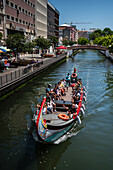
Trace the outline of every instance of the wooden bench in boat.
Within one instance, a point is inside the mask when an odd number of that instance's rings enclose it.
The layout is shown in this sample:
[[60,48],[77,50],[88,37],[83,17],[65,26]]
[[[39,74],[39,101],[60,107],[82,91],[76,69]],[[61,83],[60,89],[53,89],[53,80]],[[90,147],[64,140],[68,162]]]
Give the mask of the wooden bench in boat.
[[43,115],[43,119],[46,119],[47,125],[54,126],[62,126],[67,124],[67,121],[68,123],[72,122],[73,119],[69,119],[68,121],[62,120],[63,119],[58,118],[58,113],[54,114],[49,114]]

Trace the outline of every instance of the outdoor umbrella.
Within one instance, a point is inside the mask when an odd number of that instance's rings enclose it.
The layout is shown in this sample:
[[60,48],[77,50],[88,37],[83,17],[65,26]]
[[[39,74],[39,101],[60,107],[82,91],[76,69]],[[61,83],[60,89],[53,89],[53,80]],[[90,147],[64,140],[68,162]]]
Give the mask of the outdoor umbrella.
[[8,51],[2,48],[0,48],[1,51],[6,52]]
[[55,49],[68,49],[66,47],[62,46],[58,47]]
[[0,49],[0,53],[3,53],[2,49],[1,51]]

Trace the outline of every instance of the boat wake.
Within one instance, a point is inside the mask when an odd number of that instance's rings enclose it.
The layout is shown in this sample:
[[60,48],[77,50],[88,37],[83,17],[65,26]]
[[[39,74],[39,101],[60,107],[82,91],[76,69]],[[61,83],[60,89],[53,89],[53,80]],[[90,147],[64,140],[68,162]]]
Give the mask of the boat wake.
[[75,133],[74,132],[72,133],[69,132],[60,138],[56,141],[55,140],[54,144],[59,144],[67,140],[67,139],[73,137],[71,136],[76,136],[79,132],[79,131]]

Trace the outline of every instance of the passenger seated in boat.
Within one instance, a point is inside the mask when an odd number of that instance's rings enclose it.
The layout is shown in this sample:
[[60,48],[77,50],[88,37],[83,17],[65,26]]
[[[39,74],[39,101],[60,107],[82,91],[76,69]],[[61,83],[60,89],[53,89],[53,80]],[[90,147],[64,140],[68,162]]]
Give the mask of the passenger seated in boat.
[[62,99],[62,96],[59,92],[58,84],[55,84],[55,87],[53,89],[55,101],[56,100]]
[[75,95],[74,97],[73,95],[74,104],[79,104],[79,96]]
[[46,93],[49,93],[51,96],[54,92],[53,91],[53,89],[51,89],[52,85],[50,84],[48,84],[48,87],[46,89]]
[[77,112],[78,105],[74,104],[70,105],[72,106],[66,107],[64,104],[63,107],[68,111],[68,115],[71,119],[73,116],[73,114]]
[[51,84],[48,84],[48,87],[46,89],[46,93],[50,93],[51,91]]
[[61,85],[61,80],[59,83],[58,81],[58,85],[59,93],[62,97],[64,93],[64,92]]
[[[48,113],[46,102],[42,110],[42,115],[48,114],[47,113],[47,111]],[[39,113],[39,111],[41,107],[41,105],[37,104],[37,110],[38,108],[37,112]]]
[[52,100],[49,94],[50,93],[46,93],[46,103],[48,103],[53,106],[54,113],[55,111],[56,113],[56,105]]
[[66,82],[64,78],[62,81],[62,83],[65,89],[66,86]]
[[82,82],[82,80],[80,79],[78,79],[77,83],[81,88]]
[[47,113],[50,113],[48,114],[53,113],[53,107],[51,103],[47,103]]
[[61,79],[59,88],[61,92],[62,97],[64,94],[65,96],[65,87],[63,81]]
[[47,113],[47,106],[45,102],[43,109],[42,110],[42,115],[48,114]]

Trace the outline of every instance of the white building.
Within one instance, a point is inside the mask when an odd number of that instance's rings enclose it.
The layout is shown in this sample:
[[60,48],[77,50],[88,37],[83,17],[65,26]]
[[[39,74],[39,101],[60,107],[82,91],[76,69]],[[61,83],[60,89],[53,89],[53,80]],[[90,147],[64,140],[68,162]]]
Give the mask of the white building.
[[42,37],[47,38],[47,0],[35,0],[35,24],[36,32],[36,36],[44,36]]

